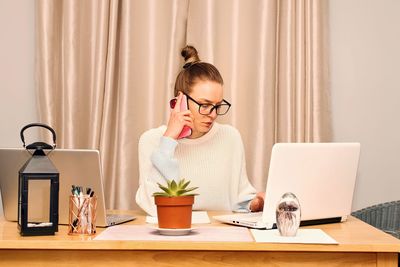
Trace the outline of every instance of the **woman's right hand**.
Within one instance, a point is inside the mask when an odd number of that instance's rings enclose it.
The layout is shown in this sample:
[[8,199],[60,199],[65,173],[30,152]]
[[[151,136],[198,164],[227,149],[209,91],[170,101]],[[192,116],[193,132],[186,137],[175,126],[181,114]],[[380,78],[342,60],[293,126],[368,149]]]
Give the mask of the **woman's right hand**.
[[250,207],[249,207],[251,212],[256,212],[263,211],[265,196],[265,192],[258,192],[255,197],[250,203]]
[[183,95],[183,93],[179,92],[175,106],[171,111],[166,131],[165,130],[164,136],[172,138],[176,140],[177,140],[184,126],[187,126],[193,129],[193,116],[190,110],[181,111],[180,108],[181,103]]

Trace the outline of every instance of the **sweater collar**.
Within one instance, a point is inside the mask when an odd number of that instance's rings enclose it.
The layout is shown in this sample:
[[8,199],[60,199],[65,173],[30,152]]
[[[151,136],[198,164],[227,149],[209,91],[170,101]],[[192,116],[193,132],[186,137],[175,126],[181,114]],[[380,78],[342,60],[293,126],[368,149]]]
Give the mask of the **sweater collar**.
[[193,139],[187,138],[179,139],[178,142],[182,144],[199,144],[205,142],[213,137],[220,127],[220,126],[221,125],[216,122],[215,121],[212,127],[209,132],[198,138]]

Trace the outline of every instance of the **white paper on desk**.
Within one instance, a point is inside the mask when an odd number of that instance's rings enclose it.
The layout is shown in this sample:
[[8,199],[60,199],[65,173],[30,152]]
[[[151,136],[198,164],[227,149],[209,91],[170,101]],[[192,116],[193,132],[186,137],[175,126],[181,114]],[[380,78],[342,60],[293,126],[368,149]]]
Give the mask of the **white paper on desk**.
[[155,228],[148,225],[116,225],[108,228],[95,237],[94,240],[115,240],[120,241],[124,240],[135,241],[183,241],[228,242],[254,242],[247,228],[237,227],[229,227],[219,226],[215,227],[211,226],[205,226],[195,227],[188,235],[178,236],[169,236],[161,235]]
[[251,229],[251,232],[256,242],[271,243],[290,243],[313,244],[338,244],[338,242],[331,237],[320,229],[299,229],[296,236],[292,237],[287,237],[281,236],[277,229],[269,230],[261,230]]
[[[210,220],[206,211],[193,211],[192,214],[192,224],[205,224],[210,223]],[[150,216],[146,216],[146,223],[155,224],[159,223],[157,217]]]

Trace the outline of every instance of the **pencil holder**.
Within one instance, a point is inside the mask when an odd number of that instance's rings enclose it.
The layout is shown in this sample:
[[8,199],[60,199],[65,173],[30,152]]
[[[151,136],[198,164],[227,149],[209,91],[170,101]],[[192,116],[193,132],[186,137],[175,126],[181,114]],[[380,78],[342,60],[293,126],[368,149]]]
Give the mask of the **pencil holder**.
[[96,218],[97,196],[82,195],[84,196],[69,196],[69,219],[68,234],[73,235],[92,235],[96,233]]

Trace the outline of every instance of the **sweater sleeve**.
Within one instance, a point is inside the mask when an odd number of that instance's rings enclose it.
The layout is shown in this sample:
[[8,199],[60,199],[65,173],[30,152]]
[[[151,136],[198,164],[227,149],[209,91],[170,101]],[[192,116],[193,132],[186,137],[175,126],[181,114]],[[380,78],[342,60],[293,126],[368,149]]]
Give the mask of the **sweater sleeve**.
[[[166,137],[154,137],[152,132],[146,133],[139,139],[138,159],[139,157],[139,187],[136,196],[136,203],[147,213],[152,216],[156,216],[156,207],[154,203],[153,193],[160,190],[157,183],[165,184],[166,179],[173,179],[179,176],[179,169],[178,162],[174,157],[175,149],[178,143],[173,139]],[[155,140],[159,140],[158,144]]]
[[233,210],[249,210],[249,205],[251,200],[255,197],[256,193],[256,189],[252,186],[248,178],[247,174],[245,157],[244,146],[241,138],[238,132],[238,138],[237,142],[238,146],[238,151],[237,156],[238,154],[240,164],[237,170],[239,176],[237,200],[233,206]]
[[162,136],[160,140],[160,144],[158,148],[152,153],[151,157],[151,161],[155,168],[160,172],[162,176],[169,180],[174,179],[179,179],[179,167],[177,159],[174,156],[175,149],[178,143],[177,141],[173,139],[168,137]]

